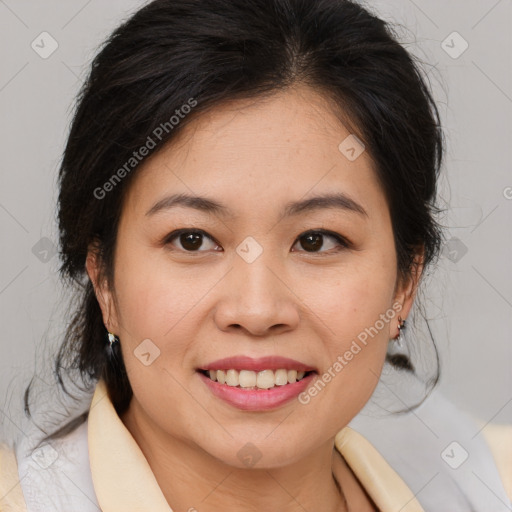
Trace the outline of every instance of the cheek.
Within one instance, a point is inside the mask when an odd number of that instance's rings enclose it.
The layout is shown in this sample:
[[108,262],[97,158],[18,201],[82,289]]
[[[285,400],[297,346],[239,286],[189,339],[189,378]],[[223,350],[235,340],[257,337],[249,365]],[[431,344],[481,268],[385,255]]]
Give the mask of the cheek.
[[[322,329],[323,349],[325,353],[322,370],[323,380],[328,388],[317,403],[321,407],[330,407],[342,402],[355,414],[373,393],[384,362],[389,340],[391,323],[395,315],[392,305],[394,282],[393,262],[376,253],[372,259],[368,252],[355,263],[331,276],[317,280],[314,287],[307,293],[306,289],[301,290],[300,297],[309,297],[304,301],[311,310],[321,321],[316,323],[317,327]],[[313,395],[318,391],[311,389]],[[322,389],[322,383],[316,387]],[[305,401],[312,397],[305,396]]]
[[180,351],[179,340],[185,338],[179,334],[190,321],[190,313],[204,294],[199,282],[191,280],[187,273],[176,272],[159,251],[145,250],[143,245],[132,243],[119,247],[116,265],[115,285],[118,308],[117,313],[121,329],[124,333],[124,337],[132,345],[148,338],[152,340],[161,348],[165,348],[164,340],[173,339],[173,350]]
[[341,424],[348,423],[360,410],[372,395],[378,382],[388,346],[390,325],[395,312],[391,307],[393,283],[388,280],[376,280],[368,273],[356,274],[352,272],[337,282],[321,286],[322,293],[313,296],[316,302],[311,308],[321,321],[315,323],[318,335],[318,329],[322,329],[322,347],[324,351],[323,364],[317,381],[301,395],[300,402],[315,416],[324,420],[326,429],[335,433]]
[[333,336],[339,336],[345,339],[349,336],[355,336],[364,329],[371,326],[379,319],[380,315],[391,309],[395,275],[391,268],[384,268],[375,261],[364,261],[362,257],[359,265],[355,264],[337,271],[333,274],[318,275],[314,281],[304,280],[304,277],[299,277],[297,283],[303,282],[306,286],[300,290],[299,295],[314,314],[318,315],[332,331]]

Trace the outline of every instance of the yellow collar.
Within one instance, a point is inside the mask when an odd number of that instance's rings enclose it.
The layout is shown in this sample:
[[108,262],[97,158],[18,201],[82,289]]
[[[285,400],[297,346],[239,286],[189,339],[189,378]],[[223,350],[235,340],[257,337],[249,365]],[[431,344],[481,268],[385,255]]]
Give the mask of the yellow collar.
[[[121,510],[128,512],[147,510],[154,512],[172,512],[145,457],[134,439],[117,414],[108,396],[105,382],[100,379],[95,390],[90,409],[88,423],[88,442],[90,462],[93,482],[98,502],[103,512],[110,512]],[[335,442],[336,447],[381,512],[425,512],[410,489],[367,439],[349,427],[345,427],[336,435]]]

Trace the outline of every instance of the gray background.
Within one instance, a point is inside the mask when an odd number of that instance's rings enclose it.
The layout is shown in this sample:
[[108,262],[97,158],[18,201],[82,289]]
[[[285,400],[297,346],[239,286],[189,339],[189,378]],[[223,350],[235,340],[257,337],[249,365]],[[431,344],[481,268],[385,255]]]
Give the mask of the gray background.
[[[432,330],[442,356],[441,390],[460,407],[487,422],[512,422],[512,208],[511,135],[512,106],[511,39],[512,1],[440,0],[385,0],[366,3],[384,18],[405,26],[398,30],[402,43],[423,61],[442,115],[448,146],[440,188],[441,204],[450,210],[442,222],[448,227],[443,255],[423,294]],[[19,422],[21,392],[36,369],[36,381],[47,381],[52,348],[60,341],[68,315],[69,295],[62,289],[57,276],[58,261],[54,253],[57,236],[55,220],[56,175],[70,119],[72,103],[88,65],[97,48],[112,29],[143,3],[135,0],[64,0],[0,0],[0,125],[2,146],[0,172],[0,309],[2,332],[0,340],[0,419],[6,430],[15,431]],[[56,51],[44,60],[31,46],[33,41],[49,50],[51,41],[40,33],[47,32],[59,43]],[[460,56],[465,40],[469,46]]]

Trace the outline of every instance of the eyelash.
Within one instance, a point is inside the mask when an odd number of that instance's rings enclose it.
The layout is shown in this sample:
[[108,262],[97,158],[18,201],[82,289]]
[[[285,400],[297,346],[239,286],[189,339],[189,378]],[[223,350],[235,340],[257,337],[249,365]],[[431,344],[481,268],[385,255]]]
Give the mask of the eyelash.
[[[308,230],[300,235],[294,242],[293,246],[295,246],[300,239],[309,235],[319,234],[334,239],[341,246],[333,250],[325,251],[299,251],[314,255],[320,255],[337,253],[352,246],[351,242],[347,239],[336,233],[328,230],[320,229]],[[193,234],[202,235],[209,239],[220,247],[217,241],[202,230],[189,228],[182,228],[184,229],[175,230],[164,238],[163,243],[165,245],[170,245],[173,240],[183,234]],[[180,251],[190,254],[201,254],[207,251],[189,251],[185,249],[177,249]]]

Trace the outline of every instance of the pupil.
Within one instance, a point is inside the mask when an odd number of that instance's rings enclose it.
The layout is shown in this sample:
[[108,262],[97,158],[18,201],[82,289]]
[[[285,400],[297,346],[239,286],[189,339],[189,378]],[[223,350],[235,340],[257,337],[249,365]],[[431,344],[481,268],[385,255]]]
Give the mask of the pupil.
[[185,249],[193,250],[198,249],[201,245],[202,241],[200,240],[202,235],[195,233],[191,233],[187,234],[182,234],[180,237],[180,242]]
[[306,244],[302,243],[302,247],[307,251],[310,251],[307,246],[309,245],[311,249],[311,252],[322,247],[322,236],[324,235],[318,234],[309,234],[311,235],[307,235],[303,238],[306,240]]

